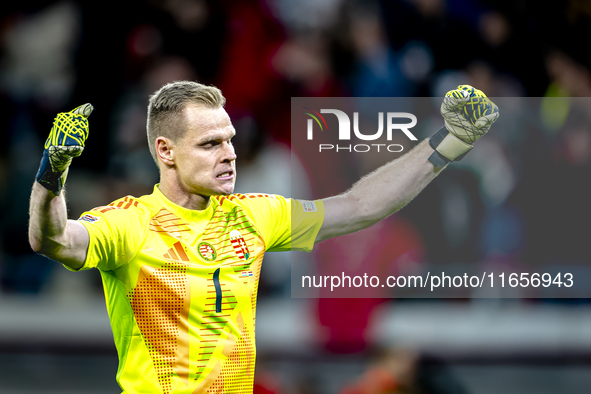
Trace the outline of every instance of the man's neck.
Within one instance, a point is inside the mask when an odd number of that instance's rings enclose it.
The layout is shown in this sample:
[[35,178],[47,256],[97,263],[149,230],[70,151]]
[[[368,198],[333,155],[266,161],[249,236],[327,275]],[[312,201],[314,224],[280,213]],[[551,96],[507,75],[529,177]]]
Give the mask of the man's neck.
[[159,188],[163,195],[172,202],[184,208],[194,210],[204,210],[209,206],[210,200],[210,196],[205,196],[188,192],[190,191],[185,190],[177,184],[171,184],[161,181]]

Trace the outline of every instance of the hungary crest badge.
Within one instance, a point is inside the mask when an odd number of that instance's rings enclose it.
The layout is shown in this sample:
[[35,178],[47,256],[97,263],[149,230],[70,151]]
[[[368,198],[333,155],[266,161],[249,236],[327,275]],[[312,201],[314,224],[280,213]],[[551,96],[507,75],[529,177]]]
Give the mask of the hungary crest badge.
[[206,242],[201,242],[198,246],[198,250],[199,254],[204,260],[209,261],[213,261],[217,258],[217,253],[214,247],[210,244]]
[[229,235],[234,250],[239,259],[249,260],[248,259],[250,255],[249,250],[246,243],[244,239],[238,230],[232,230]]

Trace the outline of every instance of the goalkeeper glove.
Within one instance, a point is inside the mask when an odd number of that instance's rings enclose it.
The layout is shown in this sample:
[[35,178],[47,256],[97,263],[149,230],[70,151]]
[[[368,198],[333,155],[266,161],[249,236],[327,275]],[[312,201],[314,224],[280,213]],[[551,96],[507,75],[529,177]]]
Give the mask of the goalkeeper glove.
[[88,117],[94,109],[92,105],[88,103],[78,107],[70,112],[60,113],[56,116],[49,136],[45,143],[43,155],[36,178],[37,182],[47,189],[53,192],[56,196],[59,195],[65,183],[69,166],[73,158],[79,156],[84,149],[85,143],[88,136],[89,128]]
[[430,146],[436,151],[428,158],[435,167],[442,167],[451,161],[459,161],[473,148],[472,144],[484,135],[499,116],[499,111],[497,106],[487,98],[483,92],[468,85],[460,85],[457,89],[449,91],[444,98],[441,108],[441,113],[444,119],[445,126],[429,139]]

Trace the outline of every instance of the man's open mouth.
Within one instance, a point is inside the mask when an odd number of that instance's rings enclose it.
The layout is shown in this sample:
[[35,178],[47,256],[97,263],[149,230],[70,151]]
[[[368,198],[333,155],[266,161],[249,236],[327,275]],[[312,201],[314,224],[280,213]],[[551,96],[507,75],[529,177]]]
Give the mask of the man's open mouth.
[[223,173],[216,176],[217,179],[231,179],[233,177],[234,173],[233,171],[227,171]]

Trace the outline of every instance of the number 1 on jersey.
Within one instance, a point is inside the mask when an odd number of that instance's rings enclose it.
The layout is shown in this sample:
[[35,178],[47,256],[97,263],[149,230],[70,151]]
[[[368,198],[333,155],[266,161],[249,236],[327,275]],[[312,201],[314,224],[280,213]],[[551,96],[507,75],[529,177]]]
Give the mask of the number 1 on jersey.
[[216,292],[216,313],[220,313],[221,311],[222,298],[222,294],[220,282],[219,280],[220,268],[218,268],[213,274],[213,280]]

